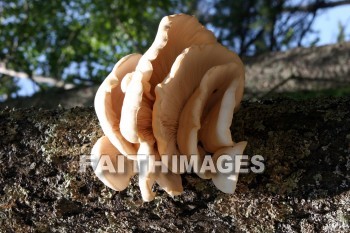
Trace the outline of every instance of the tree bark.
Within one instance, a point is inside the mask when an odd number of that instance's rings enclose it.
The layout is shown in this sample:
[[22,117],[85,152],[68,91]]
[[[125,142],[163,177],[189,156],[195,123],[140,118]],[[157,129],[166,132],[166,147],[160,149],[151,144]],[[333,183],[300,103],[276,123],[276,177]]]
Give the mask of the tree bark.
[[13,110],[9,109],[1,110],[0,117],[0,232],[255,232],[349,232],[350,228],[350,98],[335,98],[298,101],[286,99],[265,100],[257,102],[243,102],[241,109],[234,117],[232,132],[235,141],[248,140],[248,145],[244,153],[250,157],[258,154],[264,157],[265,171],[260,174],[249,173],[240,175],[235,194],[226,194],[217,190],[210,180],[203,180],[192,174],[183,174],[184,193],[180,196],[172,198],[156,186],[157,196],[154,201],[147,203],[142,202],[137,183],[137,177],[133,178],[129,187],[120,193],[105,187],[94,175],[91,167],[87,166],[85,171],[80,171],[79,160],[89,154],[95,141],[103,135],[92,108],[82,108],[46,110],[32,108]]
[[299,47],[283,52],[273,52],[254,57],[243,59],[246,71],[246,80],[245,84],[246,88],[246,97],[251,98],[257,98],[265,96],[269,93],[311,91],[318,91],[328,89],[335,89],[339,88],[350,87],[350,42],[336,44],[317,47],[305,48]]

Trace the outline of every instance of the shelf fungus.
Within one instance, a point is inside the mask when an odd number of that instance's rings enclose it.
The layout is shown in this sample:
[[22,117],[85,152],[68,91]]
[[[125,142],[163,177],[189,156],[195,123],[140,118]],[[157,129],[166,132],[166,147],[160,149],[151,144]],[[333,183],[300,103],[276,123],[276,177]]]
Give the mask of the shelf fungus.
[[[180,174],[194,170],[202,179],[211,179],[217,188],[226,193],[234,193],[240,165],[239,158],[246,146],[246,142],[234,143],[230,130],[234,112],[238,110],[243,95],[244,85],[244,67],[239,57],[217,42],[213,33],[201,25],[195,17],[181,14],[164,17],[161,21],[155,40],[145,54],[132,54],[120,59],[97,91],[95,99],[95,109],[103,131],[105,135],[97,141],[92,150],[92,164],[97,177],[107,186],[118,191],[125,189],[134,175],[138,174],[141,194],[144,201],[150,201],[154,199],[153,185],[156,183],[168,193],[173,196],[182,194],[183,189]],[[231,169],[222,169],[223,162],[232,161]]]

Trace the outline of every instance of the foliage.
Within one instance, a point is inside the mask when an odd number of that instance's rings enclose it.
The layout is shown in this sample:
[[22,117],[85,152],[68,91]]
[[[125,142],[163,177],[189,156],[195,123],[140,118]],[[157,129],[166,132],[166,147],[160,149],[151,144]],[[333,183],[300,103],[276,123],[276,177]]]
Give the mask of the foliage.
[[233,1],[229,0],[206,0],[203,6],[207,6],[201,13],[201,19],[208,24],[215,28],[218,36],[222,43],[232,48],[242,55],[251,55],[258,54],[269,51],[277,51],[297,46],[308,45],[302,43],[307,33],[312,33],[310,29],[312,23],[316,15],[316,11],[312,12],[303,12],[287,8],[297,1],[285,0],[237,0]]
[[289,98],[295,100],[306,100],[320,98],[344,97],[350,96],[350,87],[346,86],[343,87],[335,88],[320,90],[310,90],[289,92],[277,93],[272,93],[268,95],[264,96],[264,98],[276,99],[279,98]]
[[59,80],[63,79],[67,82],[78,84],[82,82],[100,82],[106,71],[121,57],[127,53],[144,51],[157,28],[157,23],[171,5],[169,1],[158,2],[149,0],[120,1],[110,0],[103,1],[93,0],[87,0],[73,1],[69,0],[51,1],[35,0],[31,1],[19,0],[6,0],[0,2],[0,61],[4,62],[7,68],[24,72],[30,75],[37,74],[44,76],[53,77]]
[[338,29],[339,31],[337,37],[337,43],[340,43],[345,41],[345,36],[346,38],[345,31],[345,25],[340,22],[338,22]]
[[0,79],[0,101],[2,101],[12,97],[14,96],[11,96],[19,90],[19,88],[17,84],[17,80],[11,77],[7,76]]

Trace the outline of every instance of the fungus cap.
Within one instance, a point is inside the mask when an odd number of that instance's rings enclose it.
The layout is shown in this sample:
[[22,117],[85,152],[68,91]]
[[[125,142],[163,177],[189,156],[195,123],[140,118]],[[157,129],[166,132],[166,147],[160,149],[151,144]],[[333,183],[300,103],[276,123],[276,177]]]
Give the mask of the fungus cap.
[[[231,172],[225,173],[218,172],[216,173],[212,176],[212,180],[215,186],[221,191],[225,193],[230,193],[230,194],[234,193],[238,179],[241,163],[240,156],[242,155],[247,143],[246,141],[242,141],[230,147],[225,147],[220,149],[214,153],[213,158],[215,164],[217,164],[218,159],[223,155],[227,155],[231,157],[232,161],[234,161],[234,168]],[[219,170],[218,168],[215,170]],[[237,159],[235,158],[238,157]]]
[[[117,191],[121,191],[125,189],[128,185],[132,176],[134,176],[133,165],[132,161],[124,157],[114,146],[106,136],[99,138],[93,147],[91,154],[92,167],[97,177],[107,186],[112,189]],[[123,171],[117,171],[118,167],[123,167]],[[118,160],[118,156],[123,156],[122,160]],[[117,163],[121,161],[125,162],[121,165]]]
[[136,143],[142,140],[153,140],[152,123],[148,120],[152,119],[152,107],[154,100],[154,89],[157,84],[163,81],[168,74],[177,56],[185,49],[193,45],[200,44],[205,44],[216,43],[216,39],[212,32],[208,30],[200,24],[196,18],[192,16],[181,14],[176,15],[166,16],[161,20],[156,37],[153,43],[140,60],[136,68],[135,76],[129,81],[125,91],[126,93],[124,101],[124,105],[121,116],[121,133],[129,142]]
[[[191,96],[200,85],[207,71],[214,67],[225,64],[230,64],[237,68],[229,70],[234,73],[225,73],[227,84],[231,80],[244,78],[243,72],[241,68],[242,64],[238,56],[221,45],[217,43],[215,44],[201,45],[193,46],[187,49],[180,55],[176,59],[168,76],[162,83],[158,84],[155,90],[156,98],[153,108],[153,115],[152,119],[153,133],[156,139],[160,155],[172,155],[179,156],[180,153],[189,155],[193,153],[186,150],[180,151],[176,143],[181,141],[183,148],[194,142],[194,141],[187,140],[189,136],[184,133],[188,124],[184,123],[188,121],[192,122],[196,120],[192,118],[203,119],[203,115],[201,114],[194,116],[190,114],[184,120],[183,124],[179,125],[180,116]],[[221,70],[215,68],[206,79],[216,78],[211,74]],[[237,94],[237,99],[240,101],[242,94]],[[243,86],[238,88],[240,93],[242,93]],[[232,145],[232,139],[226,146]],[[211,99],[208,104],[215,103]],[[202,97],[197,101],[202,101]],[[172,167],[170,162],[168,166]],[[233,109],[234,105],[229,108]],[[210,83],[215,84],[215,81]],[[196,146],[198,142],[194,144]]]
[[121,83],[124,77],[133,72],[141,56],[140,54],[132,54],[122,58],[117,62],[112,71],[103,82],[99,88],[95,96],[94,105],[96,113],[100,123],[102,129],[104,133],[109,139],[114,146],[124,155],[135,155],[137,150],[137,146],[132,144],[123,137],[120,131],[120,120],[124,97],[124,94],[121,89]]

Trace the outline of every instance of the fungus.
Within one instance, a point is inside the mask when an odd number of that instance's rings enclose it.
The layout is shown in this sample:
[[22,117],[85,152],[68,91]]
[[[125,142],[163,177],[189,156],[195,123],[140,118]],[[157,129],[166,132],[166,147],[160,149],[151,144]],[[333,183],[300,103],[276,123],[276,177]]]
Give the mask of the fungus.
[[121,83],[124,77],[131,72],[133,72],[141,56],[140,54],[131,54],[119,60],[114,67],[112,71],[103,82],[97,91],[95,98],[94,104],[95,110],[101,126],[104,133],[109,139],[114,146],[125,156],[132,155],[136,155],[136,147],[122,136],[120,130],[120,119],[123,102],[124,98],[124,94],[121,90]]
[[[91,157],[93,169],[97,177],[107,186],[112,189],[117,191],[121,191],[125,189],[128,185],[131,177],[135,174],[133,170],[133,165],[131,160],[120,160],[124,162],[123,167],[123,172],[114,170],[112,170],[118,167],[118,156],[123,156],[110,141],[107,136],[103,136],[96,142],[92,150],[92,157]],[[108,158],[101,159],[104,155]]]
[[[104,136],[98,139],[93,148],[91,154],[92,167],[96,175],[105,185],[114,190],[121,191],[125,189],[129,184],[130,180],[136,173],[134,166],[133,160],[128,159],[118,151],[106,136]],[[143,200],[146,201],[150,201],[154,199],[155,194],[151,188],[156,181],[166,192],[172,196],[179,195],[182,193],[183,189],[180,176],[170,172],[164,174],[159,168],[149,176],[143,176],[143,174],[139,174],[139,184]],[[138,169],[142,170],[142,167]],[[122,158],[117,158],[121,156]]]
[[[125,91],[125,97],[122,110],[120,126],[121,132],[125,139],[132,143],[140,143],[142,144],[136,154],[146,154],[154,149],[156,141],[153,134],[152,121],[152,112],[154,100],[154,88],[159,83],[167,76],[177,56],[186,48],[196,44],[216,43],[216,39],[212,32],[203,27],[195,17],[182,14],[165,17],[161,20],[155,40],[152,45],[141,58],[132,77],[126,86]],[[145,171],[144,178],[151,189],[151,176],[150,172]]]
[[[107,77],[101,85],[98,90],[95,97],[95,110],[104,134],[109,138],[108,143],[105,137],[101,138],[95,145],[92,152],[93,158],[100,159],[102,155],[109,155],[108,159],[112,161],[111,165],[115,169],[117,154],[124,154],[128,159],[137,160],[140,158],[136,154],[155,154],[153,145],[149,146],[149,144],[141,141],[140,143],[131,143],[124,138],[120,131],[120,118],[123,105],[124,95],[122,88],[123,85],[128,85],[131,79],[141,55],[139,54],[131,54],[121,59],[114,67],[112,71]],[[160,183],[167,192],[171,195],[182,193],[181,177],[176,177],[171,173],[159,175],[148,172],[139,176],[139,183],[144,201],[149,201],[154,198],[154,194],[151,190],[154,182]],[[96,175],[109,187],[115,190],[121,191],[123,189],[115,183],[110,181],[114,178],[120,178],[118,170],[111,174],[107,171],[101,171],[97,165],[93,165],[99,172],[95,171]],[[108,153],[104,154],[103,151],[113,152],[113,154]],[[111,145],[115,146],[115,150],[112,150]],[[140,171],[145,168],[138,167]],[[109,148],[104,149],[105,146]],[[178,185],[173,185],[173,183]]]
[[156,37],[153,43],[140,60],[137,66],[134,74],[126,89],[126,93],[121,118],[121,132],[128,141],[134,143],[141,141],[149,141],[150,148],[155,141],[152,130],[152,111],[154,99],[154,89],[156,85],[163,81],[168,74],[177,56],[185,49],[193,45],[200,44],[205,44],[216,43],[216,39],[212,32],[203,27],[195,17],[181,14],[164,17],[161,21]]
[[213,156],[214,164],[217,164],[218,159],[223,155],[229,155],[234,162],[234,167],[230,172],[226,173],[217,172],[211,176],[213,182],[216,187],[221,191],[227,193],[234,193],[238,179],[239,171],[241,162],[240,158],[236,159],[234,159],[238,156],[242,155],[243,152],[246,146],[247,142],[243,141],[242,141],[230,147],[224,147],[215,152]]
[[[201,103],[204,108],[206,101],[204,97],[210,100],[206,110],[209,113],[213,104],[219,101],[223,94],[222,89],[226,90],[227,85],[236,80],[236,87],[244,78],[244,72],[242,68],[241,62],[237,55],[217,43],[216,44],[193,46],[185,50],[176,60],[167,78],[160,84],[158,84],[155,90],[156,96],[153,112],[153,126],[154,134],[157,140],[158,148],[160,154],[179,156],[180,152],[186,155],[194,154],[198,155],[198,151],[184,149],[187,147],[197,146],[198,140],[190,140],[190,129],[195,123],[200,129],[200,119],[207,115],[202,114],[203,110],[184,115],[181,127],[179,123],[180,116],[184,109],[185,104],[188,102],[192,94],[198,95],[198,99],[192,99],[197,105]],[[210,118],[206,119],[206,128],[213,129],[212,125],[215,124],[216,131],[214,137],[208,137],[204,136],[202,141],[205,145],[210,145],[210,140],[216,139],[218,133],[223,135],[219,135],[221,141],[226,140],[218,147],[229,146],[233,144],[229,127],[232,121],[233,109],[235,106],[235,89],[232,88],[226,92],[226,98],[221,109],[220,121],[216,123],[214,118],[218,117],[214,108],[210,113]],[[207,85],[214,87],[212,91],[216,88],[221,90],[211,96],[199,96],[195,91],[204,80],[201,90]],[[215,67],[229,62],[230,70],[226,69],[222,76],[216,77],[216,73],[223,72],[222,69],[214,69]],[[193,105],[187,106],[187,111],[194,110]],[[242,90],[239,90],[238,99],[240,102]],[[181,148],[179,153],[177,146],[177,142]],[[214,67],[207,76],[207,71],[213,67]],[[206,150],[209,152],[215,152],[215,150]],[[216,78],[222,79],[222,82]],[[242,86],[237,89],[243,89]],[[168,165],[172,168],[171,164]]]
[[[109,187],[115,190],[120,191],[126,188],[132,176],[139,173],[139,185],[144,202],[154,200],[155,194],[152,189],[155,182],[169,194],[173,196],[181,194],[183,190],[180,173],[171,162],[173,157],[177,162],[181,154],[198,157],[197,165],[203,163],[205,154],[212,154],[211,158],[214,162],[221,161],[223,155],[229,154],[230,158],[235,158],[243,152],[247,142],[235,143],[232,139],[230,128],[234,112],[238,110],[243,95],[244,83],[244,67],[238,56],[221,45],[217,42],[212,32],[203,27],[194,17],[182,14],[163,17],[154,42],[144,55],[136,54],[128,55],[119,61],[101,85],[96,94],[95,101],[95,109],[103,131],[105,135],[97,141],[92,151],[93,167],[98,178]],[[223,192],[233,193],[236,185],[239,169],[228,173],[216,173],[211,171],[197,172],[198,176],[205,179],[212,179],[213,183]],[[106,166],[98,161],[110,159],[110,165],[116,170],[113,174],[105,170]],[[119,173],[120,166],[126,169],[126,173]],[[155,164],[166,165],[165,170]],[[136,162],[137,172],[132,170]],[[121,158],[125,158],[125,162],[121,163]],[[239,161],[235,166],[240,166]]]

